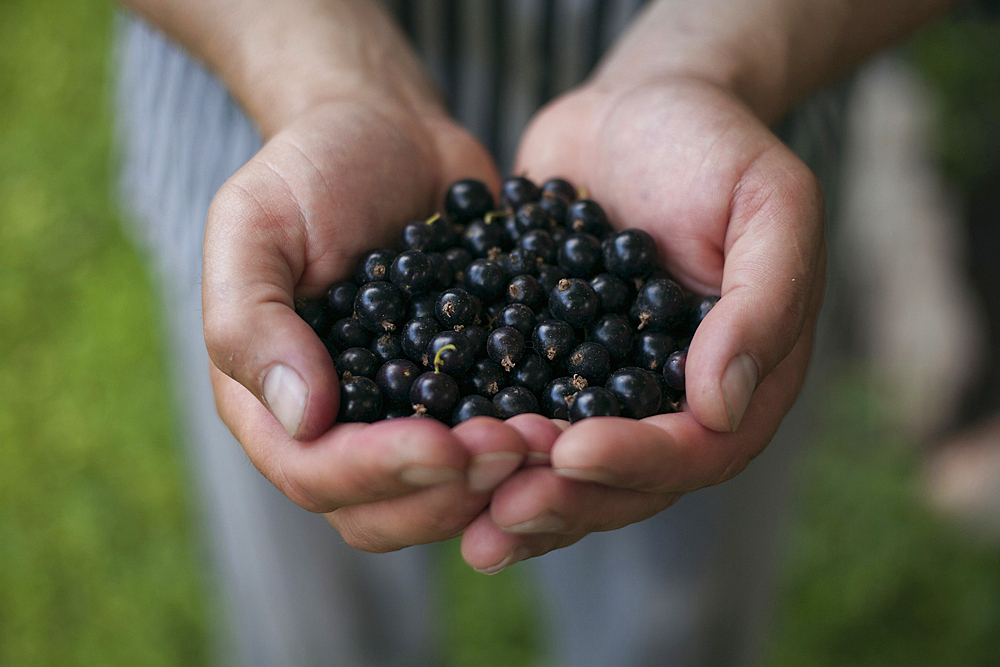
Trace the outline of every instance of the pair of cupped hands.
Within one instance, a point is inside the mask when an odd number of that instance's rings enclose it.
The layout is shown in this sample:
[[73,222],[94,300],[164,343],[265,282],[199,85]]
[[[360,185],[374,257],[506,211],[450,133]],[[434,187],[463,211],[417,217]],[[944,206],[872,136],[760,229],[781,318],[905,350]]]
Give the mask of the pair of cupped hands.
[[591,532],[614,530],[664,511],[683,494],[732,478],[765,448],[800,390],[806,372],[823,286],[824,257],[822,198],[813,175],[730,90],[694,77],[679,76],[612,85],[597,78],[543,107],[523,134],[514,171],[540,181],[556,176],[566,178],[603,205],[615,228],[644,228],[657,240],[661,262],[687,290],[722,296],[691,340],[687,362],[687,401],[684,411],[642,419],[592,418],[573,425],[530,413],[502,421],[479,416],[451,429],[433,419],[396,419],[370,424],[335,424],[340,390],[333,362],[322,342],[294,311],[295,298],[321,296],[329,284],[352,275],[358,257],[368,249],[394,245],[402,225],[441,209],[447,186],[461,178],[481,179],[497,194],[501,178],[488,152],[442,111],[419,110],[383,95],[326,100],[306,109],[272,135],[261,151],[226,183],[212,203],[206,233],[203,296],[205,332],[218,411],[259,471],[300,507],[323,513],[350,546],[380,552],[462,536],[462,556],[473,567],[487,573],[574,543]]

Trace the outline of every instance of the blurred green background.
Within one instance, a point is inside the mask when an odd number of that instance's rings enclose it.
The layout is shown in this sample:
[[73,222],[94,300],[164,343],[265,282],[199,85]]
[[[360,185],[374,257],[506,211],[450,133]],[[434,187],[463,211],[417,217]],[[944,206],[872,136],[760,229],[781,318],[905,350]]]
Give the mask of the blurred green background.
[[[0,666],[199,665],[209,662],[211,601],[201,571],[202,557],[168,389],[155,293],[142,259],[126,239],[113,194],[108,64],[113,9],[101,0],[3,0],[0,4]],[[819,435],[800,471],[801,496],[783,570],[781,593],[766,662],[770,665],[1000,665],[1000,552],[933,518],[920,500],[918,450],[889,426],[884,398],[872,390],[863,364],[842,364],[824,392]],[[454,543],[443,546],[441,566],[456,585],[445,593],[441,635],[447,663],[453,665],[526,665],[537,659],[530,588],[515,570],[487,579],[463,566]],[[975,64],[987,53],[997,65],[998,34],[953,21],[923,36],[918,51],[922,65],[943,85],[955,108],[996,103],[976,96]],[[978,172],[966,150],[981,147],[981,138],[959,122],[943,130],[944,159],[956,178],[976,179]]]

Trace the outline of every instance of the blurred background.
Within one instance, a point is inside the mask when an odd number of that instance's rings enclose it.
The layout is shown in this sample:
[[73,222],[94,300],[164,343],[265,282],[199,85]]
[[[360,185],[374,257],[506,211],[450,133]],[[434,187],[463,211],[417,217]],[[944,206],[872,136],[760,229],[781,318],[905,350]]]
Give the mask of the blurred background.
[[[852,79],[838,192],[826,192],[837,215],[830,228],[831,274],[814,434],[798,466],[796,505],[781,563],[782,576],[764,662],[768,665],[999,665],[1000,652],[1000,426],[981,427],[1000,407],[995,359],[1000,261],[1000,18],[961,11],[869,64]],[[156,298],[144,260],[129,241],[115,198],[110,82],[114,8],[103,0],[3,0],[0,4],[0,667],[100,665],[207,665],[213,601],[202,572],[203,555],[167,381]],[[537,665],[539,624],[529,579],[517,568],[488,579],[463,566],[456,542],[441,546],[441,641],[446,665]]]

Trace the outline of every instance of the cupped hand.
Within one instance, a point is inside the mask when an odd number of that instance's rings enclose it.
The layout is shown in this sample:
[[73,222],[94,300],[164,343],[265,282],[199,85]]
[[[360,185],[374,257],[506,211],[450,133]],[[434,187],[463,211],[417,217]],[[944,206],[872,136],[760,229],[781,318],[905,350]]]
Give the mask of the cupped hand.
[[732,93],[710,83],[690,77],[666,77],[632,85],[610,85],[598,80],[555,101],[537,115],[522,138],[516,171],[537,179],[564,176],[603,205],[616,228],[635,227],[647,230],[657,240],[660,261],[688,291],[722,296],[691,340],[686,367],[686,406],[682,412],[643,419],[591,418],[569,427],[546,429],[534,417],[510,424],[534,435],[524,435],[536,457],[549,453],[551,466],[526,468],[505,481],[495,492],[488,515],[479,517],[463,535],[463,555],[473,567],[490,570],[573,543],[591,532],[615,529],[653,516],[685,493],[732,478],[764,449],[793,403],[804,380],[824,284],[823,204],[819,186],[808,168]]
[[396,420],[369,425],[333,423],[338,411],[339,387],[333,362],[322,342],[293,309],[296,297],[319,297],[330,283],[351,276],[358,257],[366,250],[394,243],[403,225],[440,208],[447,185],[460,178],[480,178],[497,191],[498,177],[489,155],[472,137],[441,114],[419,115],[383,100],[329,100],[301,114],[267,142],[263,149],[225,184],[212,203],[206,229],[203,292],[204,326],[218,411],[256,467],[288,497],[310,511],[323,512],[351,546],[371,551],[384,551],[453,537],[487,505],[491,488],[520,464],[526,447],[519,432],[494,420],[475,420],[452,431],[431,419]]

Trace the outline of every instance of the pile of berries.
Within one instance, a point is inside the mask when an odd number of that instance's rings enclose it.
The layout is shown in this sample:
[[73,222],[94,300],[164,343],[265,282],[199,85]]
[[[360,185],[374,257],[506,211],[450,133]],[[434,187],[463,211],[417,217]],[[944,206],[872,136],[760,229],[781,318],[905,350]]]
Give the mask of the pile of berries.
[[531,412],[574,422],[591,416],[643,417],[676,410],[683,394],[686,350],[694,330],[719,298],[689,296],[656,264],[656,241],[644,230],[630,229],[615,233],[599,203],[578,197],[576,189],[564,179],[550,179],[540,187],[523,176],[504,181],[499,211],[487,186],[476,180],[457,181],[447,191],[444,214],[407,224],[401,234],[401,252],[376,248],[360,258],[354,280],[334,283],[322,299],[297,303],[298,312],[321,338],[334,358],[342,387],[338,422],[366,422],[406,416],[429,416],[454,425],[479,414],[504,418]]

